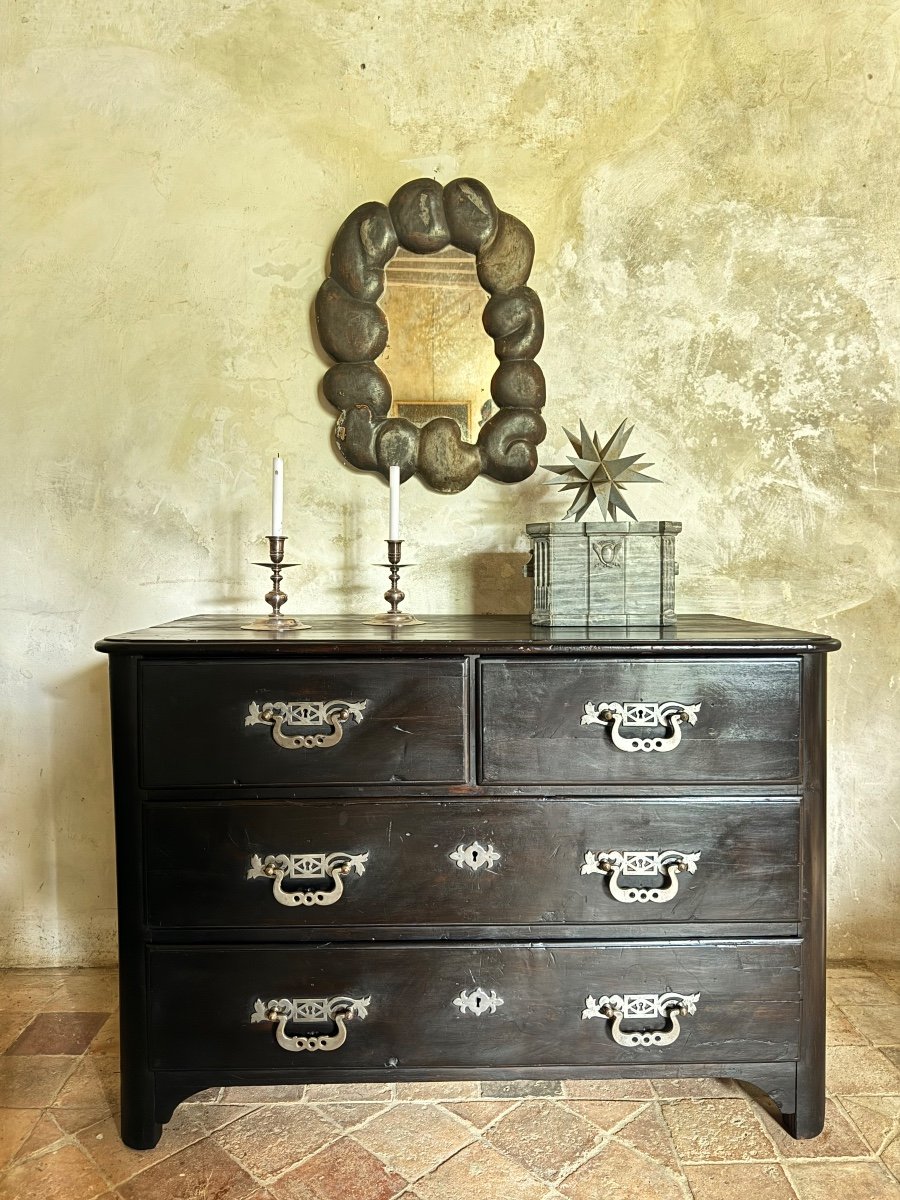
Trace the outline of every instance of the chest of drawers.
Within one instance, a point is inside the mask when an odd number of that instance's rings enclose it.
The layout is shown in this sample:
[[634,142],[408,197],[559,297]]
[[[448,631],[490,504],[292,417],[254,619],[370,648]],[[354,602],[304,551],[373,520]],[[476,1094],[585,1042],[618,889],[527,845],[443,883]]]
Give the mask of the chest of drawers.
[[312,629],[274,636],[240,630],[240,618],[194,617],[99,642],[110,657],[120,950],[123,1139],[136,1149],[153,1146],[179,1101],[214,1085],[484,1078],[730,1076],[754,1083],[774,1097],[795,1137],[819,1133],[824,1116],[824,654],[839,645],[828,637],[714,617],[685,617],[663,630],[539,629],[520,617],[438,618],[394,633],[345,618],[308,617]]

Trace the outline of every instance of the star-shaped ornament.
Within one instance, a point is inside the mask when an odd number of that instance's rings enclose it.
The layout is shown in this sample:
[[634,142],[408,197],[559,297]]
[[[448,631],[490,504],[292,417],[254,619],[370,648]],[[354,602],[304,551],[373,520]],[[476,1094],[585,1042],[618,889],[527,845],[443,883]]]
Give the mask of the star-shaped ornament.
[[633,520],[638,520],[622,494],[627,484],[661,482],[643,473],[643,469],[654,464],[640,462],[641,454],[623,456],[623,450],[633,429],[622,422],[602,449],[596,431],[592,437],[581,420],[579,437],[564,429],[575,452],[575,457],[568,457],[568,465],[551,465],[543,468],[562,477],[559,481],[551,481],[551,486],[558,486],[564,491],[575,490],[576,494],[566,516],[579,521],[595,501],[599,504],[605,521],[607,514],[614,521],[618,519],[617,510],[621,510]]

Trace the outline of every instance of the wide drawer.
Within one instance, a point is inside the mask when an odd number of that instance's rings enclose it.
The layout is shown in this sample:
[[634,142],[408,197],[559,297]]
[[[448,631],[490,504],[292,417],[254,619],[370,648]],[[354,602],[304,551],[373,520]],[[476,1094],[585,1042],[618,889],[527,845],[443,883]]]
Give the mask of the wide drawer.
[[467,662],[461,659],[389,660],[376,661],[295,660],[290,662],[214,662],[145,661],[141,669],[141,779],[145,788],[272,786],[298,787],[313,784],[458,783],[467,779]]
[[318,1069],[488,1067],[784,1061],[798,1057],[800,944],[796,942],[513,944],[501,947],[390,944],[377,946],[239,949],[150,949],[149,956],[150,1053],[152,1067],[164,1069]]
[[153,926],[174,928],[408,926],[543,926],[638,923],[797,921],[799,888],[799,804],[795,801],[538,801],[493,799],[476,805],[470,801],[287,802],[210,802],[148,805],[146,812],[146,869],[149,921]]
[[538,662],[500,659],[480,663],[481,733],[480,780],[485,783],[604,784],[687,782],[704,783],[790,783],[799,778],[800,661],[783,659],[708,659],[668,660],[564,659]]

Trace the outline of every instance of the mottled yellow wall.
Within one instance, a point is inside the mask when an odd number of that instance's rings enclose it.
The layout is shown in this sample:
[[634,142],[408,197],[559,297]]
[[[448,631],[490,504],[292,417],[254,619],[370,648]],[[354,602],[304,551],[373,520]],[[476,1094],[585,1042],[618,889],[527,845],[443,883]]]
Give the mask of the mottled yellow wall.
[[[286,525],[304,569],[294,573],[293,598],[306,611],[370,609],[380,601],[386,490],[378,479],[347,469],[329,447],[332,415],[317,396],[323,365],[311,331],[310,311],[332,236],[346,212],[418,175],[480,177],[536,234],[534,285],[545,303],[549,438],[541,454],[552,462],[563,448],[560,428],[582,416],[604,431],[628,414],[666,486],[643,489],[639,516],[682,519],[680,605],[831,631],[845,641],[831,681],[831,951],[839,955],[896,952],[898,831],[898,363],[900,352],[898,192],[900,5],[869,0],[608,0],[377,0],[229,0],[22,0],[3,9],[3,237],[8,265],[3,305],[2,518],[7,528],[3,569],[1,930],[9,963],[102,962],[115,954],[105,663],[91,650],[98,635],[198,611],[235,610],[258,600],[269,456],[279,447],[287,460]],[[512,490],[482,479],[456,498],[403,487],[405,531],[418,568],[408,579],[416,610],[526,610],[522,525],[561,512],[538,477]]]

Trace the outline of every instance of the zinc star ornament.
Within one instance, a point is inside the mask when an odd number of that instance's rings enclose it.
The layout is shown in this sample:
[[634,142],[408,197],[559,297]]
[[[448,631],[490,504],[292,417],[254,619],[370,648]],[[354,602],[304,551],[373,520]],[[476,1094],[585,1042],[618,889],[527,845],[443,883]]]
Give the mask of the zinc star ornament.
[[622,494],[627,484],[661,482],[643,473],[643,469],[654,464],[638,462],[643,455],[621,456],[633,428],[622,422],[602,449],[597,434],[589,435],[584,422],[580,420],[580,438],[564,429],[576,456],[567,458],[570,465],[548,465],[544,469],[561,476],[560,480],[550,481],[550,486],[559,486],[563,491],[576,490],[576,494],[566,516],[579,521],[596,500],[603,512],[603,519],[616,520],[619,508],[633,520],[638,520]]

